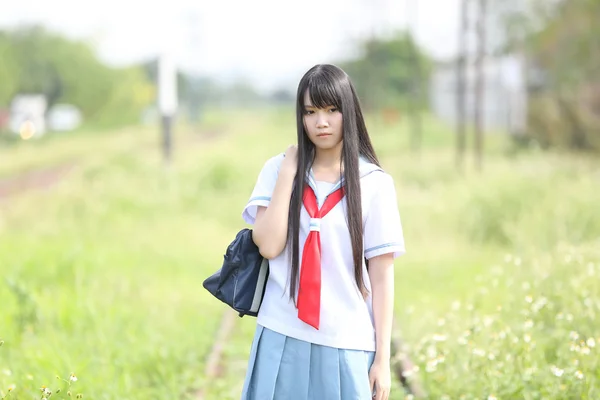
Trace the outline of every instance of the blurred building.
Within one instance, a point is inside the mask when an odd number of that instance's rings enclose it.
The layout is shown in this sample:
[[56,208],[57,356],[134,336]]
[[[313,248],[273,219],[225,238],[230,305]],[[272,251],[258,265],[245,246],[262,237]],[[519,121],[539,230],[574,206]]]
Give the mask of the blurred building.
[[[500,2],[488,2],[486,16],[483,20],[485,25],[485,55],[483,65],[484,97],[481,106],[485,131],[502,131],[510,133],[519,133],[524,131],[527,125],[528,85],[531,79],[527,58],[523,54],[507,51],[509,43],[518,41],[518,33],[506,23],[510,18],[527,12],[527,3],[519,0],[504,0]],[[457,119],[458,74],[456,58],[437,63],[433,71],[430,86],[429,96],[432,112],[448,123],[455,123]],[[467,29],[465,33],[466,79],[465,93],[466,97],[466,115],[468,122],[473,120],[476,108],[475,99],[475,83],[477,78],[476,63],[478,44],[477,24],[481,17],[477,2],[470,2],[467,11]],[[452,32],[458,36],[459,32]]]
[[[522,133],[526,126],[527,108],[527,89],[526,68],[524,60],[518,54],[485,59],[483,70],[484,80],[484,98],[482,107],[484,126],[487,131],[504,131],[510,133]],[[432,74],[429,89],[429,98],[432,112],[443,121],[453,124],[457,121],[457,97],[458,92],[457,79],[457,66],[456,61],[437,63]],[[476,77],[476,72],[474,62],[468,62],[466,69],[466,113],[468,121],[473,121],[476,106],[474,93]]]

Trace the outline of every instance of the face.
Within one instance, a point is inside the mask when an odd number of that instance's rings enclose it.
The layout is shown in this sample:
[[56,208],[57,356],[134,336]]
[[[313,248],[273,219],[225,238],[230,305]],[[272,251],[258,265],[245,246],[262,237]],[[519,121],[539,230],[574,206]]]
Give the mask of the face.
[[318,149],[325,150],[333,149],[337,147],[341,147],[342,137],[343,118],[342,113],[333,106],[329,106],[323,109],[317,108],[311,104],[308,90],[304,97],[304,102],[306,111],[304,115],[304,124],[310,140]]

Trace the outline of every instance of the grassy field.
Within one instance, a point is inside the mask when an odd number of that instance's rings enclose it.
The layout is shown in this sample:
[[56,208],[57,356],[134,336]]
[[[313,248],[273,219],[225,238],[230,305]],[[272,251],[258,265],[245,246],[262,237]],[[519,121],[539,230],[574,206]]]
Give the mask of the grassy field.
[[[142,148],[154,150],[160,145],[161,138],[156,126],[152,125],[144,125],[124,128],[111,131],[95,131],[91,128],[84,127],[77,131],[64,133],[50,133],[36,139],[24,140],[19,140],[17,136],[11,136],[7,133],[0,135],[0,179],[42,168],[65,163],[78,163],[85,159],[88,163],[91,158],[101,161],[106,157],[114,156],[118,153],[126,153]],[[204,119],[201,131],[182,124],[176,132],[178,139],[187,142],[193,142],[203,136],[210,136],[223,130],[228,114],[218,111],[213,111]]]
[[[136,129],[103,138],[107,151],[87,159],[51,192],[31,192],[0,204],[0,341],[0,394],[19,399],[40,398],[42,384],[54,392],[51,398],[67,398],[66,390],[95,399],[190,399],[198,388],[207,388],[209,399],[236,399],[239,395],[255,321],[250,318],[238,319],[226,353],[224,376],[208,383],[203,379],[204,363],[224,308],[201,287],[202,280],[220,266],[224,249],[243,224],[241,213],[264,161],[295,141],[293,114],[281,112],[245,112],[230,116],[215,140],[184,142],[176,149],[176,163],[167,171],[161,166],[157,151],[136,151],[134,146],[140,135]],[[370,129],[383,165],[395,178],[408,251],[396,264],[396,326],[418,368],[407,373],[422,382],[432,399],[592,399],[600,397],[600,324],[596,322],[600,308],[600,214],[596,208],[600,201],[600,161],[590,157],[532,152],[513,153],[499,135],[489,138],[484,173],[454,171],[451,132],[436,122],[426,121],[422,154],[410,154],[407,126],[386,126],[371,118]],[[51,156],[64,145],[55,140],[23,151],[35,160]],[[404,393],[396,386],[392,399],[404,399]],[[77,149],[90,147],[83,138]],[[131,144],[126,151],[115,141]]]

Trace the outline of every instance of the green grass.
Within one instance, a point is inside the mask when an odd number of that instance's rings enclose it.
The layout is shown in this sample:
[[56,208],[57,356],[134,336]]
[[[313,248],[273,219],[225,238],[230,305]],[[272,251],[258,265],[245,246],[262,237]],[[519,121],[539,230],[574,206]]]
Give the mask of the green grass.
[[[51,192],[32,192],[0,204],[0,340],[0,389],[16,398],[39,398],[41,384],[55,390],[73,372],[78,378],[70,390],[97,399],[187,398],[199,387],[207,388],[209,399],[238,399],[255,323],[253,318],[236,319],[236,327],[225,351],[225,372],[218,380],[204,381],[204,361],[225,308],[202,288],[201,281],[220,266],[224,249],[243,224],[240,216],[263,162],[296,140],[292,112],[256,110],[232,114],[224,127],[222,117],[211,117],[211,124],[224,132],[216,140],[179,142],[171,170],[163,170],[156,149],[122,151],[119,140],[135,142],[137,129],[106,137],[104,153],[90,158]],[[423,152],[412,155],[407,125],[389,126],[370,118],[371,134],[385,169],[395,176],[408,253],[396,263],[396,325],[419,369],[412,375],[422,381],[433,399],[598,398],[598,324],[593,322],[600,311],[598,292],[600,222],[597,160],[572,155],[529,152],[513,153],[499,135],[489,139],[484,173],[454,171],[451,131],[428,118],[424,122]],[[71,154],[78,148],[75,138],[41,145],[24,159],[50,160],[58,150]],[[396,384],[392,399],[405,398]],[[67,398],[64,390],[52,398]]]
[[[161,142],[160,123],[155,125],[133,126],[110,131],[106,130],[95,131],[85,127],[73,132],[51,132],[39,138],[27,140],[21,140],[16,136],[0,136],[0,178],[7,177],[37,169],[69,162],[79,162],[93,158],[100,160],[117,153],[127,153],[142,148],[158,149]],[[191,125],[184,120],[176,119],[177,128],[174,132],[173,138],[175,145],[181,145],[181,142],[193,142],[202,136],[207,136],[221,133],[229,115],[219,110],[206,110],[206,116],[199,124]],[[245,115],[245,111],[234,111],[240,115]]]

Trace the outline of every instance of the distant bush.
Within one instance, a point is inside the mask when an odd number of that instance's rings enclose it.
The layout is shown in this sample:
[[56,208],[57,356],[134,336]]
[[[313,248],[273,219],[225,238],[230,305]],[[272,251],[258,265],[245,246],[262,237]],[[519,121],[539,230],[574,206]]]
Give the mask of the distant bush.
[[463,226],[465,234],[475,243],[486,243],[509,246],[519,248],[530,245],[538,247],[551,248],[563,241],[574,243],[580,243],[600,237],[600,214],[597,209],[600,202],[600,194],[594,187],[592,176],[569,177],[569,170],[556,169],[551,173],[539,171],[537,175],[511,175],[492,177],[487,181],[471,188],[467,199],[462,207],[460,222]]

